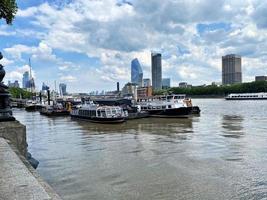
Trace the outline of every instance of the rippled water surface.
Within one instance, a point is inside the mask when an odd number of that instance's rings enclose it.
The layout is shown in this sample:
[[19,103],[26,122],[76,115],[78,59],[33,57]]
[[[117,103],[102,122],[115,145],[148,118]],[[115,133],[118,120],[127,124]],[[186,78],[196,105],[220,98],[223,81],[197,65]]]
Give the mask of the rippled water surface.
[[45,180],[65,199],[77,199],[81,200],[90,199],[104,200],[137,199],[147,200],[158,199],[170,200],[177,199],[267,199],[267,101],[227,101],[220,99],[197,99],[193,102],[201,107],[201,116],[188,119],[161,119],[151,118],[129,121],[123,124],[113,125],[96,124],[87,122],[75,121],[68,117],[49,118],[41,115],[37,112],[27,112],[15,109],[14,114],[18,120],[27,126],[27,137],[30,151],[34,157],[40,161],[38,171]]

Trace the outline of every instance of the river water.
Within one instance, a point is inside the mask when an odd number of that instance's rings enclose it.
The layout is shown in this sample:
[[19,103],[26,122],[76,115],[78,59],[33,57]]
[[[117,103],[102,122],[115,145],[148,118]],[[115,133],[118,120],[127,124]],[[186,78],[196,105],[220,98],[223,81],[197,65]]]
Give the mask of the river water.
[[194,104],[199,105],[202,111],[200,116],[187,119],[161,119],[151,118],[129,121],[123,124],[111,125],[96,124],[82,121],[76,121],[68,117],[49,118],[41,115],[37,112],[27,112],[15,109],[14,114],[19,121],[27,126],[27,138],[30,151],[34,157],[40,161],[37,171],[64,199],[93,200],[132,200],[140,199],[144,200],[157,199],[171,200],[178,199],[267,199],[267,101],[226,101],[222,99],[194,99]]

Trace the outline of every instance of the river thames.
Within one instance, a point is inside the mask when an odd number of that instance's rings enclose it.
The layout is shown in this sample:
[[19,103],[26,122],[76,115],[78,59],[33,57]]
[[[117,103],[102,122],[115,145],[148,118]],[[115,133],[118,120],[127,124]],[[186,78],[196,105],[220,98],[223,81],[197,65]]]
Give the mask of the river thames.
[[186,119],[169,119],[149,118],[130,121],[123,124],[111,125],[97,124],[73,120],[69,117],[63,117],[51,118],[41,115],[37,112],[27,112],[20,110],[14,110],[14,115],[19,121],[27,126],[28,149],[36,159],[40,161],[37,171],[55,190],[63,199],[96,200],[132,200],[140,199],[144,200],[157,199],[171,200],[176,199],[267,199],[267,101],[226,101],[222,99],[194,99],[193,103],[201,108],[201,115]]

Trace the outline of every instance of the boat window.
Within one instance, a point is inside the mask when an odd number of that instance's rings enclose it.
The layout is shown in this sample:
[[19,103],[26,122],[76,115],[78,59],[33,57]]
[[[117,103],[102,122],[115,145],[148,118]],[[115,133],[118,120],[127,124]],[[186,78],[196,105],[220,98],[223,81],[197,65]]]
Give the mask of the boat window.
[[171,108],[171,105],[168,105],[168,108]]
[[166,109],[166,106],[162,106],[162,109]]
[[110,115],[111,114],[111,110],[109,109],[105,109],[107,115]]
[[92,111],[91,117],[92,116],[96,116],[96,111]]
[[106,113],[105,110],[101,110],[100,113],[101,111],[101,117],[106,117]]

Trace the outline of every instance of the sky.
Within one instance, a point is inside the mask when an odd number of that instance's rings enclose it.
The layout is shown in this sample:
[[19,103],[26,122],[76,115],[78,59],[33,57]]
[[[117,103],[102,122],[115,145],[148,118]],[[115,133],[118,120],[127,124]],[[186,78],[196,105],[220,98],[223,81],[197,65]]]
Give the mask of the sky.
[[228,54],[238,54],[242,56],[243,82],[253,81],[256,75],[266,75],[267,47],[267,6],[266,1],[258,0],[155,0],[23,0],[16,0],[19,8],[12,26],[6,25],[4,20],[0,20],[0,49],[5,57],[1,62],[5,67],[6,73],[5,82],[17,80],[21,83],[23,73],[29,69],[28,62],[30,57],[36,84],[40,88],[43,82],[54,88],[54,82],[61,83],[66,83],[68,92],[88,92],[96,90],[105,91],[115,90],[117,80],[122,85],[130,81],[130,67],[132,59],[137,58],[142,66],[145,78],[151,78],[151,51],[156,51],[162,53],[162,66],[163,78],[167,77],[171,78],[171,86],[177,86],[179,82],[187,82],[194,85],[211,84],[211,82],[221,82],[221,56]]

